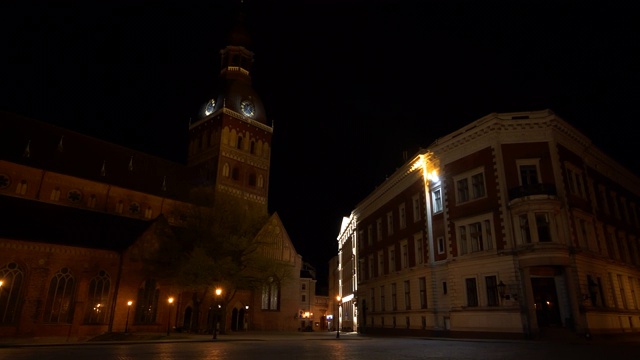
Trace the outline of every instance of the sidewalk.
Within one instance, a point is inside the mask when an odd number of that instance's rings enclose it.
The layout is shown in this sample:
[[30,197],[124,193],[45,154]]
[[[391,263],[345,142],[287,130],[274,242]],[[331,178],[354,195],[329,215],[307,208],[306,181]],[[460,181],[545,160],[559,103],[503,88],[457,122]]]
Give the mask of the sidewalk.
[[36,337],[4,338],[0,339],[0,348],[15,347],[46,346],[91,345],[118,344],[153,343],[182,342],[246,341],[269,341],[298,339],[302,340],[363,340],[369,338],[354,332],[340,332],[340,339],[336,339],[336,332],[319,331],[315,332],[284,332],[251,331],[247,332],[231,332],[224,334],[218,334],[216,339],[210,334],[171,333],[168,337],[165,333],[115,333],[102,335],[89,339],[84,339],[60,337]]

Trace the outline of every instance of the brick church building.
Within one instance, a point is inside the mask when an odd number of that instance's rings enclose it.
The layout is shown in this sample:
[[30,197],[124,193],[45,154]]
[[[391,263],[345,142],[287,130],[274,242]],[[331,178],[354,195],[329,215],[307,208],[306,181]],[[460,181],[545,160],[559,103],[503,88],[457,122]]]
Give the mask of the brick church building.
[[[0,154],[0,247],[0,337],[59,336],[80,340],[108,332],[162,332],[174,329],[190,329],[196,315],[199,326],[195,331],[211,332],[213,318],[224,319],[221,331],[255,330],[290,331],[300,326],[295,317],[299,303],[299,278],[302,263],[277,213],[268,214],[268,195],[273,127],[269,122],[261,98],[252,88],[251,75],[253,52],[247,48],[249,37],[241,25],[231,32],[227,46],[221,50],[220,87],[218,94],[203,106],[200,118],[190,123],[188,128],[189,144],[185,163],[178,163],[15,114],[1,112]],[[295,278],[288,283],[266,273],[263,287],[216,295],[212,289],[201,301],[201,311],[196,314],[193,294],[143,271],[145,261],[157,247],[159,234],[181,225],[175,209],[189,204],[189,190],[200,186],[207,186],[265,214],[270,219],[258,236],[269,236],[272,247],[263,251],[290,269]],[[225,306],[218,308],[222,298]]]

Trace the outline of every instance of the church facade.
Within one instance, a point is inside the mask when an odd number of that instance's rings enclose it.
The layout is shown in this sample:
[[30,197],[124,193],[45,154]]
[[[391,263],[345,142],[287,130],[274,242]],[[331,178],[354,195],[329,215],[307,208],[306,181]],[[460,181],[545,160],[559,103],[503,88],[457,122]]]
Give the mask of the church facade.
[[189,193],[193,188],[207,186],[216,193],[227,194],[270,219],[258,236],[269,236],[272,246],[262,251],[291,270],[291,274],[300,275],[303,260],[296,251],[277,213],[268,214],[268,191],[273,127],[269,124],[261,99],[252,87],[250,74],[254,54],[248,49],[248,36],[240,24],[231,33],[228,44],[221,52],[220,86],[218,95],[203,105],[200,117],[189,125],[188,157],[184,165],[14,114],[1,113],[0,204],[5,214],[0,221],[0,337],[57,336],[69,339],[85,339],[108,332],[159,332],[181,330],[212,332],[214,326],[223,331],[259,330],[289,331],[298,329],[300,278],[281,282],[271,276],[261,290],[241,289],[233,294],[214,292],[214,286],[201,298],[145,271],[144,262],[158,246],[159,234],[183,223],[176,209],[190,205]]

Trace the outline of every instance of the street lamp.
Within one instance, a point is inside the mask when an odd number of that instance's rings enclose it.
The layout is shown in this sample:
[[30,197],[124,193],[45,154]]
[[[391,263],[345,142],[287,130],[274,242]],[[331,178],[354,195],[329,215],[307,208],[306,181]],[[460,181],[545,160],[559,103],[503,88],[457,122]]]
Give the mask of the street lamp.
[[127,313],[125,325],[125,334],[127,333],[128,329],[128,325],[130,309],[132,304],[132,301],[128,301],[127,304]]
[[336,338],[340,338],[340,329],[341,307],[341,296],[338,295],[336,298],[338,303],[338,308],[337,321]]
[[245,311],[244,326],[244,330],[247,331],[248,331],[249,315],[248,310],[249,312],[249,305],[245,305]]
[[169,297],[168,300],[169,305],[168,310],[167,330],[167,336],[171,335],[170,334],[170,326],[171,310],[174,299],[173,297]]
[[213,339],[217,339],[217,333],[219,326],[218,314],[220,306],[219,303],[219,298],[222,293],[222,289],[218,288],[216,288],[215,292],[214,311],[213,315],[214,315]]

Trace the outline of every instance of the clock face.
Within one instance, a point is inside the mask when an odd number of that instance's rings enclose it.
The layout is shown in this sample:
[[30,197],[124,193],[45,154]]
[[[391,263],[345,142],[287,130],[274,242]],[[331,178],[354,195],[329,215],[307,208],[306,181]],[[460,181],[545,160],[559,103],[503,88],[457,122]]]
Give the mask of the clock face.
[[215,107],[215,101],[216,100],[212,99],[206,104],[205,111],[205,115],[209,115],[214,111]]
[[243,100],[241,104],[241,109],[244,114],[245,115],[251,117],[255,114],[255,108],[252,102],[251,102],[247,100]]

